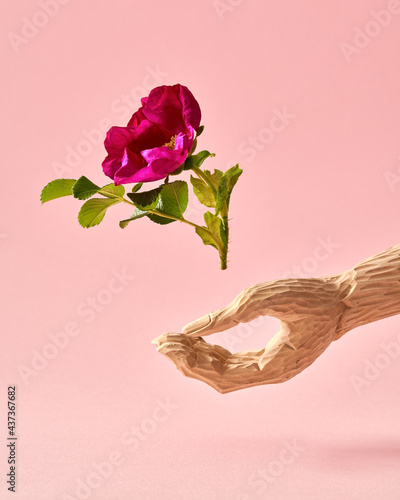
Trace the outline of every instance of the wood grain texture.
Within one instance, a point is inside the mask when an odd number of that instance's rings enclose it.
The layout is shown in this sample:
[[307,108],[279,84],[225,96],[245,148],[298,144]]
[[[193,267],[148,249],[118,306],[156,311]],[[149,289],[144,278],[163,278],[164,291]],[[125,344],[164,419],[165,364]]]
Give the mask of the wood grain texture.
[[[338,275],[312,279],[287,279],[268,282],[253,286],[241,292],[231,304],[224,308],[209,314],[184,327],[183,333],[167,333],[154,340],[157,350],[169,358],[184,375],[203,381],[222,394],[258,385],[284,382],[292,378],[309,366],[335,341],[354,328],[400,313],[400,244],[360,263],[351,270]],[[260,316],[270,316],[278,318],[281,323],[281,329],[264,349],[233,354],[220,346],[207,343],[202,337],[228,329],[238,324],[251,321]]]

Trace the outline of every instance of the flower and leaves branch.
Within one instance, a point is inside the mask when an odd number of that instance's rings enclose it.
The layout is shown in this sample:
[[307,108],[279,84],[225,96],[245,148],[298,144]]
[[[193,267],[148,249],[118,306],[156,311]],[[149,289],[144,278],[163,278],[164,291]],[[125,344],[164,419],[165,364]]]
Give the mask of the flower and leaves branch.
[[[172,86],[163,86],[152,90],[148,97],[142,99],[142,107],[134,114],[126,127],[112,127],[107,134],[105,145],[108,155],[103,164],[103,172],[114,181],[102,187],[95,184],[85,176],[75,179],[57,179],[46,185],[41,194],[42,203],[58,198],[70,195],[85,202],[79,211],[78,220],[82,227],[88,228],[100,224],[109,208],[122,202],[134,208],[132,215],[118,224],[124,228],[133,221],[145,217],[157,224],[164,225],[178,221],[193,227],[205,245],[210,245],[218,250],[222,270],[226,269],[229,237],[229,206],[232,190],[242,172],[237,164],[225,172],[216,169],[212,172],[202,168],[205,160],[215,155],[206,150],[195,153],[198,138],[205,128],[200,125],[201,114],[199,105],[189,90],[180,84]],[[191,171],[190,181],[195,195],[204,206],[210,209],[204,213],[204,226],[187,220],[184,216],[189,200],[188,182],[181,180],[172,181],[170,177],[179,175],[184,171]],[[163,180],[162,185],[147,191],[143,189],[144,183]],[[122,184],[134,184],[128,192]]]

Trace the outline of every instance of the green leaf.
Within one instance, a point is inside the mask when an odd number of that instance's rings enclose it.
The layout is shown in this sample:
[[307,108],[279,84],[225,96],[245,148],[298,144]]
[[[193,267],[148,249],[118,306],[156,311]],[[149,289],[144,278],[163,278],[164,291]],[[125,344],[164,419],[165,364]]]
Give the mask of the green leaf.
[[207,227],[210,231],[220,239],[221,239],[221,232],[222,220],[217,216],[208,211],[204,214],[204,219]]
[[238,179],[242,173],[242,171],[237,164],[224,173],[219,184],[217,191],[215,214],[217,215],[224,210],[224,205],[226,202],[226,212],[229,208],[230,197],[233,189]]
[[193,156],[194,165],[199,168],[201,167],[201,166],[207,158],[214,157],[215,157],[215,154],[210,152],[206,150],[202,150],[204,151],[201,151],[197,154]]
[[216,154],[210,152],[206,150],[204,150],[194,155],[192,155],[187,158],[184,164],[184,170],[188,170],[194,167],[196,167],[200,168],[203,163],[207,158],[216,156],[214,155]]
[[147,210],[154,209],[157,204],[161,190],[163,186],[160,186],[152,190],[143,192],[127,193],[127,196],[132,200],[136,207],[142,210]]
[[[222,219],[208,211],[204,214],[204,218],[206,225],[206,227],[201,226],[200,228],[196,228],[196,233],[202,238],[204,245],[210,245],[219,250],[219,246],[213,238],[212,236],[215,236],[222,246],[226,246],[226,234]],[[213,234],[210,236],[210,232]]]
[[225,172],[224,175],[225,176],[229,178],[230,185],[232,190],[237,181],[241,174],[242,174],[243,170],[239,168],[239,164],[236,164]]
[[204,174],[209,178],[216,189],[217,189],[224,174],[223,171],[216,169],[215,168],[214,173],[211,173],[211,171],[205,170],[204,169]]
[[190,180],[193,187],[194,193],[201,203],[206,206],[210,208],[214,208],[216,203],[215,195],[212,189],[201,179],[190,176]]
[[66,196],[73,195],[72,189],[74,185],[77,181],[74,179],[56,179],[47,184],[43,189],[41,193],[40,199],[42,204],[51,200]]
[[146,216],[152,221],[158,224],[165,225],[170,223],[175,222],[175,220],[166,218],[153,214],[152,214],[147,211],[143,211],[139,209],[136,209],[132,216],[128,219],[120,221],[119,225],[120,225],[121,228],[125,228],[131,221],[136,220],[142,218]]
[[165,225],[170,223],[177,222],[173,219],[171,219],[154,214],[148,214],[147,216],[151,221],[161,225]]
[[132,188],[132,193],[134,193],[140,190],[140,189],[143,185],[143,183],[142,182],[135,184]]
[[120,221],[119,224],[121,228],[125,228],[131,221],[139,219],[147,215],[148,213],[147,211],[143,211],[137,208],[131,217],[127,219]]
[[100,187],[92,182],[85,176],[81,176],[74,185],[72,189],[73,194],[75,198],[82,200],[89,198],[95,194],[100,190]]
[[201,226],[195,228],[196,233],[200,236],[205,246],[206,245],[210,245],[217,249],[218,251],[218,247],[216,243],[209,233],[206,227]]
[[116,199],[93,198],[89,200],[83,204],[80,211],[78,215],[78,220],[81,226],[87,228],[95,226],[99,224],[103,219],[108,208],[115,204],[120,203],[120,200]]
[[165,184],[161,187],[161,191],[156,209],[161,212],[178,218],[182,217],[187,207],[188,201],[188,187],[187,182],[180,180]]
[[[153,209],[155,209],[159,212],[181,219],[187,207],[188,201],[188,187],[186,181],[174,181],[174,182],[162,185],[157,204]],[[150,220],[158,224],[165,225],[176,221],[161,215],[149,213],[147,216]]]
[[203,133],[204,129],[204,125],[201,125],[198,130],[196,136],[198,137]]
[[210,212],[206,212],[204,215],[204,219],[206,223],[208,229],[222,242],[223,246],[227,246],[228,242],[227,233],[227,229],[224,221],[219,217]]
[[105,196],[109,198],[112,198],[123,197],[125,193],[125,188],[121,185],[116,186],[114,183],[110,183],[99,190],[99,194],[103,194]]
[[218,251],[218,245],[217,247],[216,243],[207,230],[207,228],[202,226],[200,226],[195,228],[195,232],[200,236],[205,246],[206,245],[210,245],[217,249]]
[[141,193],[128,193],[128,197],[135,203],[137,209],[131,218],[125,220],[120,222],[120,227],[125,227],[131,220],[135,220],[146,215],[152,221],[158,224],[165,225],[176,221],[158,214],[147,213],[152,209],[177,218],[181,218],[187,207],[188,201],[188,187],[186,181],[175,181],[175,182],[164,184],[153,190]]

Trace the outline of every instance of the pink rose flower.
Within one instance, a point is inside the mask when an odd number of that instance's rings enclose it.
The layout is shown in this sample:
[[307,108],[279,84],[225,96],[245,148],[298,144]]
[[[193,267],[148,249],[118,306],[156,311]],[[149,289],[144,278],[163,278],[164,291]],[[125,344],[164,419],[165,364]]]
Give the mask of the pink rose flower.
[[176,170],[184,163],[192,148],[196,133],[200,125],[201,115],[199,104],[187,87],[177,84],[172,86],[163,86],[153,89],[147,97],[141,99],[142,106],[132,117],[126,127],[112,127],[108,132],[104,143],[108,154],[102,165],[104,173],[112,179],[116,185],[138,182],[149,182],[163,179]]

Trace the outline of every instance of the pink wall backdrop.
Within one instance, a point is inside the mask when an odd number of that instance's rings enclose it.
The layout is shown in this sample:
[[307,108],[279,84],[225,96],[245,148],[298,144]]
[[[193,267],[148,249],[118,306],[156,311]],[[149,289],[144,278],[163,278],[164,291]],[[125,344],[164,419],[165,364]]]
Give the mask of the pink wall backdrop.
[[[157,353],[150,340],[167,331],[180,331],[183,325],[230,302],[244,287],[285,276],[319,276],[340,272],[400,241],[400,104],[399,93],[400,1],[391,0],[257,2],[251,0],[103,1],[22,0],[8,4],[2,15],[2,179],[0,239],[2,325],[1,348],[1,500],[13,497],[7,490],[6,412],[7,386],[18,385],[18,482],[16,497],[26,500],[251,500],[255,499],[334,500],[400,499],[400,427],[400,316],[354,330],[334,345],[306,371],[289,382],[221,395],[202,383],[183,377],[166,358]],[[142,219],[121,231],[117,222],[129,214],[122,205],[112,209],[99,228],[81,229],[76,219],[80,203],[67,198],[40,206],[40,189],[53,178],[86,176],[99,183],[106,181],[101,169],[104,133],[111,124],[124,126],[140,100],[154,86],[179,82],[189,87],[201,105],[205,130],[199,146],[216,153],[208,167],[224,169],[238,161],[245,171],[232,197],[230,269],[219,271],[217,252],[203,245],[191,229],[178,224],[159,228]],[[207,339],[236,351],[263,346],[278,327],[275,320],[240,327]],[[199,207],[192,198],[189,205],[193,220],[202,220]],[[280,131],[271,130],[271,120],[280,115]]]

